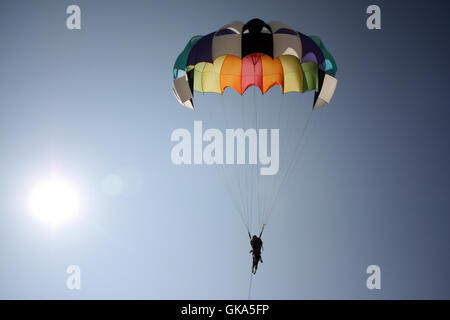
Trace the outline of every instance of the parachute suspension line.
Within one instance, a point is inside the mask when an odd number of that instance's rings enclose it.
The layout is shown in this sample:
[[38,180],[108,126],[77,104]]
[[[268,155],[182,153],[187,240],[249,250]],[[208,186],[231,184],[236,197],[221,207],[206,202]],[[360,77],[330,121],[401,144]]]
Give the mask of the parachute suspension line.
[[[261,171],[261,167],[259,153],[259,131],[258,134],[258,146],[257,150],[258,154],[256,170],[257,197],[258,209],[257,213],[259,222],[258,227],[258,231],[262,227],[262,223],[263,223],[262,219],[263,217],[262,212],[263,208],[262,203],[264,199],[263,188],[264,184],[260,175]],[[259,130],[263,129],[267,129],[265,125],[264,117],[265,109],[265,101],[267,97],[265,95],[261,95],[261,105],[258,109],[259,115],[257,115],[258,126],[257,126]]]
[[296,134],[296,127],[295,125],[297,117],[295,111],[299,109],[295,102],[289,101],[287,96],[283,93],[284,99],[288,99],[285,104],[282,116],[279,122],[280,130],[280,150],[279,148],[280,156],[280,169],[271,189],[271,197],[268,197],[266,210],[264,213],[264,223],[267,223],[269,217],[272,213],[274,205],[277,199],[277,195],[283,184],[283,177],[287,170],[288,166],[286,160],[292,159],[294,156],[291,151],[295,149],[295,145],[299,143],[298,134]]
[[305,144],[302,144],[304,138],[306,134],[310,120],[312,116],[313,109],[311,109],[307,118],[305,126],[304,125],[300,138],[296,141],[298,141],[293,155],[290,160],[290,162],[285,172],[279,185],[274,199],[270,207],[270,211],[269,211],[267,216],[265,219],[265,223],[267,223],[270,217],[275,205],[281,189],[281,187],[285,182],[289,174],[292,170],[294,166],[299,161],[296,161],[297,153],[303,149],[301,147]]
[[[219,180],[221,180],[224,185],[227,192],[228,192],[233,204],[234,209],[235,209],[240,216],[240,217],[245,226],[246,224],[246,223],[242,216],[242,214],[238,203],[233,195],[232,190],[230,186],[230,184],[223,170],[222,166],[218,165],[215,165],[216,171],[219,178]],[[214,108],[210,107],[205,109],[205,110],[208,115],[211,124],[212,122],[213,124],[213,116]],[[204,109],[199,106],[200,110]]]
[[[283,144],[287,144],[286,140],[288,140],[291,136],[288,131],[284,131],[290,121],[293,121],[290,112],[293,109],[290,109],[289,101],[284,93],[282,93],[281,102],[277,110],[276,114],[278,115],[277,120],[274,124],[280,131],[280,139],[282,139],[279,151],[280,153],[280,161],[284,159]],[[272,176],[263,177],[266,183],[263,184],[264,188],[264,196],[263,200],[264,206],[262,214],[262,221],[261,225],[266,223],[266,219],[267,211],[269,208],[273,198],[275,196],[277,188],[276,187],[278,183],[278,177]],[[278,171],[277,176],[282,173]],[[280,162],[281,171],[283,168]],[[287,113],[290,116],[286,117]]]
[[[278,118],[276,122],[278,124],[280,124],[281,120],[282,119],[283,119],[282,115],[284,114],[284,110],[286,107],[284,106],[286,97],[285,93],[282,91],[281,94],[281,102],[279,107]],[[280,89],[282,90],[284,89]]]
[[286,160],[293,158],[290,146],[294,147],[295,142],[298,135],[296,132],[291,132],[295,129],[296,117],[296,113],[295,113],[297,106],[294,99],[294,102],[289,99],[289,95],[283,94],[285,101],[286,99],[282,116],[278,123],[280,131],[279,152],[280,168],[276,178],[274,178],[273,184],[271,187],[271,195],[267,199],[267,203],[266,212],[264,212],[263,223],[267,223],[268,218],[272,213],[273,205],[276,201],[276,195],[278,191],[282,186],[282,179],[283,175],[287,169],[287,164]]
[[[269,181],[271,177],[264,176],[260,178],[261,180],[261,190],[262,188],[261,195],[262,198],[261,203],[261,219],[264,224],[264,218],[267,207],[269,202],[269,198],[271,197],[273,192],[270,192],[270,186],[272,185],[272,181]],[[281,122],[282,116],[285,112],[284,109],[286,109],[285,102],[285,96],[282,91],[281,99],[281,103],[280,101],[277,109],[275,109],[277,111],[275,117],[271,114],[274,110],[269,104],[268,111],[269,117],[264,117],[262,121],[267,120],[264,124],[268,124],[268,120],[271,118],[272,122],[270,126],[275,125],[279,127]],[[277,120],[273,123],[273,119]]]
[[250,170],[252,180],[250,185],[254,187],[253,188],[252,193],[254,201],[254,207],[253,212],[255,217],[256,223],[255,229],[255,233],[257,235],[261,225],[260,204],[260,188],[259,165],[259,157],[258,153],[259,149],[259,131],[261,128],[261,123],[259,117],[262,113],[262,106],[263,94],[257,93],[257,89],[255,86],[254,95],[254,115],[253,120],[257,139],[256,140],[256,156],[255,154],[256,163],[252,165],[251,172]]
[[[251,222],[249,219],[249,213],[248,204],[245,197],[245,193],[242,191],[245,191],[245,187],[241,181],[239,177],[239,171],[238,173],[239,167],[236,163],[230,167],[228,167],[231,176],[230,178],[231,180],[236,182],[237,186],[238,194],[238,196],[242,204],[244,215],[245,223],[247,227],[247,231],[251,230]],[[232,104],[230,104],[229,108],[233,108]],[[227,124],[225,129],[227,129],[228,128],[228,124]]]
[[[245,167],[241,168],[241,166],[240,165],[236,163],[233,170],[235,174],[235,178],[239,183],[239,184],[243,186],[245,192],[247,192],[247,188],[245,182],[247,182],[243,178],[242,169],[245,173]],[[251,232],[252,225],[251,212],[249,209],[248,199],[246,195],[246,194],[241,192],[241,196],[243,204],[245,202],[247,213],[248,232]],[[246,126],[245,115],[245,111],[246,111],[244,107],[245,105],[243,101],[243,99],[239,99],[240,103],[239,109],[240,107],[241,121],[241,127],[245,130]],[[243,179],[242,183],[241,184],[241,179]]]
[[[246,166],[251,165],[246,163],[244,160],[244,164],[242,166],[243,174],[245,185],[246,197],[248,205],[249,211],[249,217],[251,228],[253,229],[254,224],[253,223],[252,198],[250,183],[250,177],[251,173],[249,168]],[[253,122],[251,116],[250,119],[249,123],[246,123],[243,129],[245,131],[251,127]],[[252,106],[249,106],[247,112],[251,114],[252,110]],[[254,95],[253,96],[253,102],[252,100],[253,105],[255,104]],[[244,145],[246,145],[246,142],[244,141]],[[256,64],[253,61],[254,65]],[[252,89],[254,92],[253,88]]]
[[251,298],[252,281],[253,277],[253,273],[251,273],[250,276],[250,281],[248,295],[248,300],[252,299]]
[[[247,218],[249,226],[249,230],[251,233],[252,227],[252,219],[250,206],[248,196],[248,189],[247,180],[245,175],[246,171],[245,168],[245,164],[241,165],[237,163],[235,165],[235,169],[234,171],[236,175],[236,180],[237,180],[241,183],[242,181],[242,184],[244,191],[241,195],[246,207],[247,213]],[[242,126],[241,126],[244,131],[246,130],[246,124],[245,117],[246,110],[244,106],[246,105],[241,102],[240,111],[242,119]],[[245,95],[244,98],[245,100]]]
[[[288,103],[286,107],[287,108],[288,116],[284,118],[286,120],[283,122],[283,126],[285,129],[285,134],[283,137],[283,141],[281,142],[280,151],[280,159],[286,159],[288,155],[288,150],[289,144],[291,144],[296,138],[295,132],[291,133],[293,125],[295,130],[295,126],[292,124],[294,123],[293,119],[295,115],[294,111],[297,106],[294,104],[290,104]],[[282,172],[279,173],[282,175]]]
[[[252,195],[253,200],[254,204],[253,213],[256,219],[256,230],[255,235],[259,228],[260,222],[259,206],[258,198],[259,192],[258,165],[259,159],[256,153],[256,164],[252,164],[254,170],[250,170],[250,176],[252,180],[250,185],[253,186]],[[253,111],[254,113],[252,119],[255,125],[254,126],[257,137],[256,141],[258,141],[258,128],[259,130],[258,121],[258,116],[260,107],[260,103],[256,101],[256,87],[253,94],[254,102],[254,107]],[[258,153],[258,142],[256,149]]]
[[[257,162],[255,166],[256,184],[255,190],[256,192],[256,214],[258,218],[258,229],[261,223],[260,201],[260,182],[259,171],[260,173],[259,166],[260,163],[259,158],[259,131],[262,126],[259,124],[261,123],[258,119],[259,114],[263,115],[264,107],[264,96],[262,95],[261,94],[262,106],[258,108],[255,108],[255,128],[257,136],[258,145],[257,146],[257,154],[256,156]],[[257,112],[260,110],[257,110],[261,108],[260,112]]]
[[235,198],[232,187],[225,172],[224,173],[224,168],[219,166],[216,166],[219,176],[222,176],[221,180],[224,180],[224,184],[228,193],[231,198],[233,205],[234,208],[239,215],[241,219],[247,230],[248,232],[249,228],[249,227],[247,222],[243,215],[242,210],[242,209],[239,205],[237,200]]
[[[236,210],[240,216],[240,217],[248,232],[250,229],[249,223],[246,215],[245,206],[242,200],[242,191],[240,185],[239,180],[237,181],[237,185],[233,186],[233,179],[232,175],[232,171],[230,176],[226,167],[226,161],[223,165],[219,166],[218,172],[220,173],[225,181],[228,192],[234,204]],[[223,114],[223,118],[225,122],[225,130],[228,126],[227,110],[225,110],[225,104],[223,98],[222,96],[220,108],[222,109]],[[236,196],[236,191],[238,193]]]
[[[258,227],[258,223],[257,216],[255,218],[255,213],[253,204],[254,202],[254,194],[256,186],[253,175],[254,171],[252,165],[249,160],[247,171],[246,169],[246,174],[248,187],[247,192],[248,190],[248,196],[250,197],[251,209],[252,222],[255,221],[255,225],[252,225],[252,227]],[[255,121],[255,115],[257,111],[256,92],[256,87],[253,87],[252,90],[253,91],[252,98],[252,105],[249,109],[250,115],[250,127],[254,127],[257,133],[257,129]],[[250,138],[249,141],[249,151],[248,153],[250,161]],[[254,61],[254,68],[256,68],[256,61]],[[254,71],[254,79],[256,77]]]

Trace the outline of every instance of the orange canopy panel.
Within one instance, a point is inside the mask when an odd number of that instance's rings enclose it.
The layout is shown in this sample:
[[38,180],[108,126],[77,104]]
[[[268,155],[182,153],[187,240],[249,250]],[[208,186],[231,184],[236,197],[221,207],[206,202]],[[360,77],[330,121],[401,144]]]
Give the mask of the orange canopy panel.
[[236,56],[228,55],[223,63],[220,75],[220,83],[222,95],[226,87],[230,87],[237,91],[240,94],[242,94],[241,76],[242,72],[242,60]]
[[283,93],[290,92],[303,92],[303,74],[299,59],[291,55],[281,56],[274,59],[267,55],[261,54],[252,54],[241,59],[232,55],[225,55],[219,57],[211,63],[202,62],[190,68],[194,68],[194,90],[201,92],[214,92],[223,94],[227,87],[231,87],[237,92],[242,95],[250,86],[258,86],[263,94],[270,90],[273,86],[278,85],[282,88]]
[[263,93],[265,93],[271,88],[275,85],[280,85],[284,91],[284,75],[283,68],[281,62],[278,58],[273,59],[265,54],[262,58],[263,81]]

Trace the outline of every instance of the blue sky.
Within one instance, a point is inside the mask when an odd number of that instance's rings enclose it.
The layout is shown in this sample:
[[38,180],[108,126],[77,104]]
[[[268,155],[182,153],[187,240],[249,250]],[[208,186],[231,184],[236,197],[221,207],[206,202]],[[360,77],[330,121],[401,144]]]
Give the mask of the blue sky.
[[[334,299],[449,298],[449,154],[448,63],[448,4],[440,0],[423,3],[400,1],[376,1],[382,11],[382,30],[370,31],[365,26],[367,1],[162,1],[53,1],[3,1],[0,5],[0,151],[0,298],[87,299],[97,298],[154,299],[223,299],[248,297],[250,263],[248,236],[215,169],[205,166],[175,166],[170,159],[172,131],[177,128],[192,128],[193,121],[205,119],[202,110],[192,111],[179,107],[171,88],[173,62],[192,35],[208,33],[233,20],[246,21],[257,16],[265,21],[280,20],[304,33],[319,35],[337,61],[339,84],[331,105],[313,113],[301,159],[285,183],[264,235],[264,262],[253,280],[252,299]],[[55,231],[29,216],[27,200],[31,186],[56,171],[67,177],[80,188],[82,206],[79,218]],[[382,267],[382,290],[367,290],[365,269],[373,263]],[[71,4],[79,4],[82,14],[82,30],[67,30],[65,9]],[[66,267],[73,264],[81,266],[82,290],[73,291],[66,289]],[[121,194],[112,195],[104,192],[105,177],[117,175],[125,181]],[[312,94],[297,98],[301,106],[308,109],[312,103]],[[200,107],[219,100],[199,95]]]

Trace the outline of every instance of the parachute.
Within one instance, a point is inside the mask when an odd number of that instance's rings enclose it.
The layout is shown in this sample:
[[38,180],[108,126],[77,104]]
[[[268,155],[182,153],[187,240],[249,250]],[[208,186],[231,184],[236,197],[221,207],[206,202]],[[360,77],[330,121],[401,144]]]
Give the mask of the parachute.
[[[287,93],[301,93],[314,91],[314,99],[311,111],[321,108],[330,103],[337,85],[337,66],[334,58],[318,36],[307,36],[285,24],[277,21],[266,23],[259,19],[252,19],[246,23],[234,21],[204,36],[197,35],[191,38],[176,60],[173,70],[173,91],[179,103],[188,108],[194,109],[194,94],[203,93],[216,93],[225,98],[214,102],[204,109],[212,123],[222,121],[225,128],[239,128],[237,121],[240,117],[240,125],[249,131],[251,127],[257,130],[271,126],[280,129],[281,148],[280,169],[275,176],[260,176],[261,163],[229,166],[223,163],[218,170],[233,199],[235,206],[249,232],[253,225],[256,230],[266,223],[272,212],[282,186],[296,161],[311,115],[303,116],[295,115],[301,110],[294,99],[291,107],[285,106]],[[253,91],[253,99],[247,95],[247,91]],[[233,89],[235,93],[228,93],[227,87]],[[219,111],[212,106],[220,104]],[[304,120],[300,126],[299,118]],[[257,136],[261,138],[261,130]]]

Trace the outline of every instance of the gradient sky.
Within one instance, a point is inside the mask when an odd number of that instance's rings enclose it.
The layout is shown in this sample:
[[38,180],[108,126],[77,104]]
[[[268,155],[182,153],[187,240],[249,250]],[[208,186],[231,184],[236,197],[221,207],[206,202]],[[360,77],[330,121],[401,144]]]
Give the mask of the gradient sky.
[[[252,299],[383,299],[450,298],[449,258],[450,158],[449,64],[450,48],[447,44],[450,6],[444,1],[236,1],[126,1],[86,0],[21,1],[0,1],[0,298],[115,299],[223,299],[248,297],[250,263],[248,236],[214,170],[205,166],[175,166],[170,159],[172,131],[177,128],[192,128],[193,120],[201,119],[200,113],[181,108],[172,93],[172,65],[192,35],[208,33],[235,19],[245,21],[255,17],[285,22],[301,32],[320,36],[337,61],[339,84],[331,105],[313,114],[302,159],[288,179],[264,235],[264,262],[253,280]],[[26,207],[30,187],[56,170],[78,184],[82,194],[82,210],[79,218],[55,231],[31,217]],[[382,31],[367,30],[365,9],[376,2],[382,9]],[[65,9],[71,4],[81,5],[83,30],[67,30]],[[66,267],[72,264],[81,266],[82,290],[74,291],[66,289]],[[381,266],[382,290],[367,290],[365,268],[372,264]],[[113,173],[122,177],[125,183],[121,195],[104,194],[104,179]],[[312,93],[298,101],[311,105]]]

